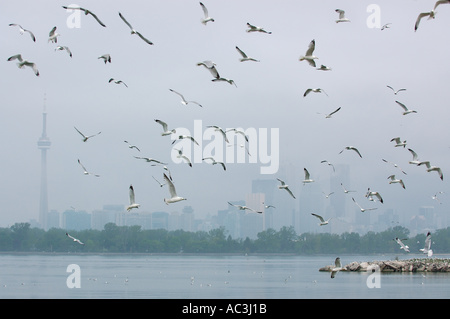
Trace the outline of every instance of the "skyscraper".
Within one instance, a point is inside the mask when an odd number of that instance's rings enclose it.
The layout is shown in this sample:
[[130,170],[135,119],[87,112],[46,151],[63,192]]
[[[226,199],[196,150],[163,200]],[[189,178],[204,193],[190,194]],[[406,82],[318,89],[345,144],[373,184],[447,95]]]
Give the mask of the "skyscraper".
[[44,100],[43,123],[43,128],[42,135],[39,139],[37,143],[38,147],[41,151],[41,175],[40,194],[39,217],[39,221],[43,229],[47,230],[48,201],[47,186],[47,151],[50,147],[51,143],[47,136],[46,127],[46,118],[47,116],[45,102],[45,98]]

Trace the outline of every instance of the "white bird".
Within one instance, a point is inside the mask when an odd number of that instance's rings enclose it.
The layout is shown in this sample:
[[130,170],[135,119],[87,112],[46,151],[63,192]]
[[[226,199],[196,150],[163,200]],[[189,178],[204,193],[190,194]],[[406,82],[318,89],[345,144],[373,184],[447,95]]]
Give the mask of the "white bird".
[[423,161],[419,163],[418,166],[425,164],[427,168],[427,172],[429,172],[436,171],[439,175],[440,179],[443,180],[443,174],[441,168],[436,166],[432,166],[429,161]]
[[110,78],[108,82],[110,83],[113,82],[116,84],[122,84],[126,87],[128,88],[128,85],[124,82],[121,80],[115,80],[114,78]]
[[226,135],[226,132],[220,127],[215,125],[206,126],[209,128],[214,128],[214,131],[216,131],[220,132],[226,142],[229,143],[229,141]]
[[330,217],[328,220],[326,220],[321,216],[317,214],[313,213],[310,214],[316,217],[320,220],[319,226],[323,226],[328,224],[331,219]]
[[247,210],[252,211],[257,213],[261,213],[259,214],[263,213],[261,211],[257,211],[249,207],[240,205],[236,205],[229,202],[227,203],[230,205],[236,207],[240,210]]
[[[402,240],[397,237],[394,240],[400,245],[400,249],[402,249],[406,252],[410,252],[409,249],[409,247],[402,242]],[[404,238],[403,240],[405,240]]]
[[163,165],[166,165],[166,163],[164,163],[156,159],[147,157],[143,157],[133,156],[134,158],[143,160],[149,163],[155,163]]
[[189,103],[193,103],[198,105],[198,106],[202,107],[203,106],[199,103],[195,101],[187,101],[182,94],[172,89],[168,89],[172,92],[180,96],[181,98],[181,104],[186,105]]
[[445,192],[440,191],[438,192],[433,196],[432,195],[432,199],[438,201],[440,205],[441,204],[442,204],[437,196],[437,194],[442,194]]
[[433,255],[433,251],[431,249],[431,234],[429,231],[426,236],[425,243],[425,245],[423,249],[420,249],[420,251],[421,251],[429,257],[431,257]]
[[335,12],[336,12],[340,15],[339,16],[338,20],[334,21],[337,23],[344,22],[350,22],[350,20],[349,19],[345,17],[345,11],[340,9],[336,9]]
[[407,173],[403,170],[395,163],[390,162],[384,159],[381,160],[384,161],[384,162],[392,164],[392,165],[400,170],[403,174],[407,175]]
[[35,63],[27,61],[22,58],[21,54],[17,54],[8,58],[7,61],[12,61],[16,59],[19,61],[17,64],[18,67],[22,69],[25,66],[31,67],[33,70],[36,76],[39,76],[39,72]]
[[319,163],[325,163],[333,168],[334,173],[335,172],[335,168],[334,165],[326,160],[323,160]]
[[388,85],[386,86],[391,89],[396,96],[399,92],[403,91],[407,91],[406,90],[405,88],[401,88],[397,90],[394,90],[394,88]]
[[435,14],[437,13],[433,10],[429,11],[431,12],[423,12],[419,14],[416,20],[415,24],[414,31],[417,31],[420,22],[422,18],[427,17],[428,17],[428,20],[433,19],[435,19]]
[[226,133],[232,131],[236,134],[240,134],[241,135],[245,138],[246,142],[248,142],[248,137],[245,133],[244,131],[234,128],[233,128],[226,130],[225,134]]
[[357,192],[352,190],[347,190],[341,182],[341,185],[345,194],[347,194],[351,192]]
[[79,7],[66,6],[62,6],[63,8],[67,10],[67,9],[71,9],[83,11],[85,15],[86,15],[90,14],[101,26],[106,27],[106,25],[101,21],[100,20],[94,13],[87,9]]
[[182,150],[175,149],[173,149],[177,151],[177,154],[178,152],[177,158],[182,158],[191,168],[192,166],[192,164],[190,160],[187,156],[183,154]]
[[306,97],[310,92],[319,93],[323,93],[328,96],[326,92],[322,89],[321,88],[317,88],[313,89],[314,88],[308,88],[304,93],[303,97]]
[[247,25],[249,29],[246,30],[246,32],[260,32],[270,34],[273,32],[267,31],[263,28],[258,26],[253,25],[249,23],[247,23]]
[[158,183],[160,187],[162,187],[166,185],[166,183],[164,183],[164,184],[160,182],[153,176],[152,176],[154,180]]
[[82,140],[83,142],[87,142],[89,138],[91,138],[100,134],[101,134],[101,131],[96,134],[88,136],[84,134],[80,131],[74,126],[75,130],[83,137]]
[[140,204],[137,204],[135,201],[135,194],[134,189],[132,185],[130,185],[129,190],[129,200],[130,204],[126,207],[126,209],[128,212],[133,209],[135,208],[139,208],[140,206]]
[[348,146],[346,147],[338,153],[340,154],[345,150],[351,150],[356,152],[359,156],[360,157],[362,158],[362,156],[358,149],[352,146]]
[[135,149],[139,151],[140,153],[140,149],[135,145],[130,144],[127,140],[124,140],[124,143],[127,143],[129,148],[132,149],[134,148]]
[[250,61],[259,62],[261,61],[257,60],[254,58],[247,56],[248,55],[237,46],[235,47],[238,52],[239,52],[242,57],[242,58],[239,59],[240,62]]
[[380,30],[383,31],[383,30],[391,27],[389,26],[393,23],[387,23],[383,25]]
[[201,2],[199,2],[204,14],[204,18],[202,20],[201,18],[201,23],[205,25],[208,23],[206,22],[214,22],[215,20],[211,17],[210,17],[207,9],[205,5]]
[[407,144],[406,145],[406,140],[402,141],[401,141],[400,137],[396,137],[394,138],[393,138],[389,141],[391,142],[395,141],[396,144],[395,147],[403,147],[405,148]]
[[306,52],[305,55],[300,57],[299,60],[301,61],[306,60],[311,66],[316,67],[315,59],[318,59],[318,57],[314,56],[313,53],[315,49],[315,40],[313,39],[310,43]]
[[329,67],[324,65],[320,65],[322,66],[315,68],[318,70],[326,71],[330,71],[333,69]]
[[391,175],[387,178],[392,180],[389,181],[389,184],[395,183],[399,183],[403,188],[404,189],[406,188],[404,183],[402,179],[396,179],[395,175]]
[[72,57],[72,53],[70,49],[66,46],[57,46],[55,49],[56,52],[58,50],[61,51],[65,50],[68,53],[70,57]]
[[135,34],[137,35],[143,40],[150,45],[153,45],[153,43],[142,35],[142,34],[135,30],[129,22],[125,19],[123,15],[119,12],[119,15],[121,19],[126,23],[131,30],[131,34]]
[[111,58],[110,54],[105,54],[100,56],[99,55],[98,59],[103,59],[103,60],[105,64],[109,62],[110,64],[111,62]]
[[95,177],[99,177],[101,176],[97,174],[93,174],[87,171],[87,170],[78,158],[78,162],[81,167],[82,167],[84,175],[94,175]]
[[418,160],[418,156],[416,152],[413,150],[409,148],[408,147],[408,151],[410,151],[413,157],[413,158],[410,162],[409,160],[409,164],[417,165],[417,166],[422,162]]
[[199,62],[198,61],[197,66],[203,66],[211,73],[214,78],[218,78],[220,77],[218,72],[216,68],[216,64],[213,61],[209,60],[204,60],[206,61]]
[[206,157],[201,160],[209,160],[213,161],[211,163],[212,165],[219,164],[223,167],[224,170],[226,170],[226,167],[224,163],[219,161],[217,161],[212,157]]
[[57,37],[61,35],[60,34],[56,32],[57,27],[55,26],[54,26],[49,33],[49,37],[48,42],[57,43]]
[[[189,139],[197,145],[199,145],[199,144],[192,136],[186,135],[179,135],[177,139],[179,140],[182,139]],[[177,141],[175,140],[171,143],[173,144]]]
[[353,197],[352,198],[352,199],[355,203],[360,209],[361,212],[363,212],[371,210],[375,210],[378,208],[364,208],[359,205]]
[[315,180],[311,179],[310,174],[306,168],[304,168],[304,177],[305,175],[303,182],[302,180],[303,184],[314,182],[314,181]]
[[188,199],[181,197],[177,195],[176,190],[171,180],[172,179],[169,179],[165,173],[163,173],[163,177],[166,183],[169,187],[170,198],[164,198],[164,202],[168,205],[168,204],[177,202]]
[[68,233],[67,232],[65,233],[66,235],[67,236],[75,242],[77,242],[82,245],[86,245],[78,239],[72,236]]
[[34,35],[30,30],[24,29],[21,25],[13,23],[9,24],[9,26],[15,26],[19,27],[19,31],[22,36],[25,32],[29,33],[33,41],[36,42],[36,39]]
[[394,101],[403,108],[403,110],[404,110],[402,114],[405,115],[412,113],[417,113],[417,111],[415,110],[408,109],[404,104],[398,101]]
[[296,198],[292,192],[289,188],[289,186],[282,180],[278,178],[276,179],[282,184],[278,186],[278,189],[283,189],[287,191],[294,199]]
[[161,134],[163,136],[171,135],[172,134],[176,133],[176,131],[175,129],[169,130],[168,127],[167,123],[164,122],[164,121],[157,119],[155,119],[155,122],[160,123],[158,124],[162,125],[163,131]]
[[[341,108],[342,107],[338,107],[337,109],[332,112],[328,114],[325,114],[325,118],[331,118],[332,116],[333,115],[338,112]],[[323,113],[319,113],[317,114],[321,114]]]
[[326,196],[324,197],[328,199],[333,193],[334,195],[334,192],[333,192],[326,194],[325,192],[321,192]]
[[381,203],[385,203],[383,201],[383,199],[380,193],[376,191],[371,191],[369,187],[365,195],[366,198],[367,196],[367,198],[375,196]]
[[333,268],[332,267],[331,278],[335,278],[335,276],[339,271],[345,269],[341,266],[341,262],[339,257],[338,256],[335,260],[335,264]]

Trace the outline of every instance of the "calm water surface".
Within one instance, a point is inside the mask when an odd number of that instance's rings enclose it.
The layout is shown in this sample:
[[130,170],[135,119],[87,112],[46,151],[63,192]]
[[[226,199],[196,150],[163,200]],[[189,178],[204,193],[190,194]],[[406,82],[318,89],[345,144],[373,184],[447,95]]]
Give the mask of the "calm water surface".
[[[380,288],[369,288],[366,283],[370,273],[362,272],[339,272],[335,278],[331,280],[329,272],[319,272],[319,268],[333,263],[335,256],[219,256],[115,255],[16,255],[2,254],[0,258],[0,298],[23,299],[38,299],[51,298],[62,299],[109,298],[132,299],[273,299],[325,299],[342,298],[346,299],[361,298],[365,299],[384,298],[415,298],[446,299],[450,298],[450,273],[382,273],[379,278]],[[347,264],[353,261],[393,260],[396,256],[340,256],[343,264]],[[66,269],[71,263],[80,266],[79,278],[80,288],[69,288],[67,284],[68,277],[74,275]],[[422,255],[404,255],[403,259],[414,257],[422,258]],[[450,256],[436,256],[444,259]]]

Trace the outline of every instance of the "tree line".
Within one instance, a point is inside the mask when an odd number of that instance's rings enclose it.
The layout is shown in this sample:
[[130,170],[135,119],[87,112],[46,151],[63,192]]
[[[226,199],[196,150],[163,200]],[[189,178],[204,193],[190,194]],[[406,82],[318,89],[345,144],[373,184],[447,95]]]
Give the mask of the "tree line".
[[[346,232],[341,234],[319,233],[309,233],[297,234],[292,226],[288,227],[283,227],[279,230],[269,229],[259,232],[256,239],[244,238],[234,239],[226,233],[225,228],[221,227],[207,232],[203,231],[192,232],[181,230],[168,231],[164,229],[144,230],[139,226],[118,226],[113,223],[106,224],[103,230],[93,230],[71,231],[69,235],[80,240],[83,244],[74,241],[66,235],[66,231],[58,228],[53,228],[46,231],[39,228],[31,228],[29,223],[17,223],[8,228],[0,228],[0,252],[75,252],[98,253],[248,253],[281,253],[304,254],[349,254],[404,253],[393,239],[397,237],[403,240],[412,253],[418,253],[419,249],[423,248],[426,234],[419,234],[409,239],[409,230],[401,226],[395,226],[381,232],[368,232],[363,235],[353,232]],[[432,249],[437,253],[450,253],[450,227],[443,229],[439,229],[432,233]]]

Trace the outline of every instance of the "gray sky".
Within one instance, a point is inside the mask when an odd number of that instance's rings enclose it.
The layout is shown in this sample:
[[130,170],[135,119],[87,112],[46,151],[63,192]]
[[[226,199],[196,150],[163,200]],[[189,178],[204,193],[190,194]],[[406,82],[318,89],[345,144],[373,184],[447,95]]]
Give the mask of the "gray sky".
[[[450,23],[450,5],[440,6],[435,20],[423,20],[415,33],[414,24],[418,14],[432,9],[435,1],[269,1],[251,0],[203,1],[215,21],[204,25],[200,23],[203,13],[198,1],[91,1],[73,2],[92,11],[107,25],[104,29],[90,16],[80,15],[80,28],[69,28],[66,21],[71,14],[61,7],[72,2],[23,0],[19,1],[4,1],[0,4],[1,72],[2,103],[0,121],[2,134],[0,226],[38,218],[40,171],[40,153],[36,144],[42,130],[42,114],[45,96],[48,115],[47,132],[52,143],[48,156],[48,178],[49,208],[62,212],[71,207],[89,212],[108,204],[128,204],[128,186],[133,184],[141,211],[176,211],[189,204],[199,217],[227,208],[227,201],[242,200],[250,192],[252,180],[282,178],[295,187],[298,195],[302,190],[303,167],[307,167],[324,191],[329,191],[330,168],[319,162],[325,159],[335,164],[349,164],[351,168],[351,188],[359,191],[355,196],[361,204],[367,187],[382,192],[385,202],[382,207],[413,215],[420,206],[437,205],[430,197],[439,191],[449,192],[447,179],[441,182],[436,173],[408,164],[412,156],[406,149],[395,147],[389,140],[398,136],[419,154],[419,158],[441,167],[445,176],[449,165],[448,99],[449,47],[447,33]],[[261,163],[228,164],[226,173],[218,166],[195,162],[192,168],[172,162],[170,137],[162,137],[156,118],[166,121],[171,128],[185,128],[194,133],[194,121],[202,120],[204,133],[207,126],[279,129],[279,166],[292,165],[298,168],[293,176],[260,174]],[[187,197],[187,201],[166,206],[162,200],[169,195],[167,188],[160,188],[151,176],[162,180],[162,169],[136,159],[133,155],[153,157],[169,163],[179,196]],[[323,64],[333,68],[330,72],[319,71],[299,59],[313,38],[316,42],[317,65]],[[204,60],[213,60],[222,76],[233,79],[238,87],[223,82],[214,83],[208,70],[195,64]],[[30,69],[20,69],[6,58],[18,53],[37,64],[41,76],[36,77]],[[367,7],[373,3],[379,6],[381,24],[392,23],[388,29],[369,28]],[[133,34],[118,16],[120,11],[135,28],[155,44],[150,46]],[[183,93],[187,99],[201,102],[203,109],[194,104],[184,106],[170,88]],[[273,34],[247,33],[246,22],[268,29]],[[261,62],[240,62],[235,45]],[[391,173],[404,179],[406,190],[395,184],[389,186],[387,178]],[[36,44],[26,35],[8,23],[17,23],[36,34]],[[47,42],[49,30],[56,25],[60,35],[57,44]],[[88,134],[103,133],[84,144],[73,126]],[[345,10],[350,23],[336,23],[336,7]],[[396,99],[419,112],[404,117]],[[350,144],[362,151],[363,159],[350,152],[338,153]],[[90,171],[102,177],[84,176],[77,162],[78,157]],[[382,158],[396,163],[409,174],[405,176],[388,164],[382,162]],[[303,98],[306,89],[321,87],[328,95],[313,93]],[[113,63],[105,64],[96,58],[105,53],[111,53]],[[66,45],[72,50],[73,59],[63,51],[55,51],[56,45]],[[342,109],[328,120],[316,112],[329,113],[338,107]],[[107,82],[111,77],[125,81],[129,88]],[[408,89],[395,96],[385,85]],[[448,208],[447,194],[442,194],[441,212]],[[139,146],[141,153],[128,148],[124,140]],[[203,148],[211,142],[203,140]]]

